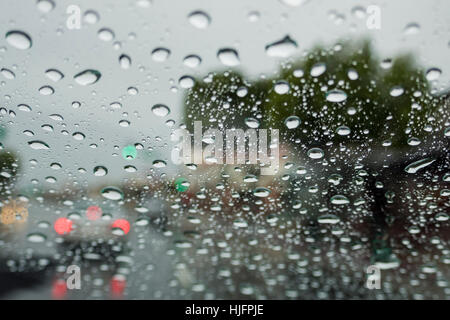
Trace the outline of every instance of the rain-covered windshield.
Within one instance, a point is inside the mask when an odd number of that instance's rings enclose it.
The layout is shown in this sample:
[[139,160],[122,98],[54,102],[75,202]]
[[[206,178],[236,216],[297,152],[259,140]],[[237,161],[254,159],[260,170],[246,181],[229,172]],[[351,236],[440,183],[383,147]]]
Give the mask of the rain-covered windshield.
[[450,57],[449,1],[356,1],[274,0],[190,1],[136,0],[128,1],[50,0],[0,1],[0,299],[447,299],[450,295],[450,221]]

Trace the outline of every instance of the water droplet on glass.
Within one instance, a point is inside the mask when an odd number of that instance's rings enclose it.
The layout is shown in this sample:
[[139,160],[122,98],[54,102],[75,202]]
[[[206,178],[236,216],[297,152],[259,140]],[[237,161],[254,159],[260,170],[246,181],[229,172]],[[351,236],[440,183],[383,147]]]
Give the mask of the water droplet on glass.
[[343,91],[338,89],[334,89],[329,91],[326,93],[326,100],[330,102],[337,103],[339,103],[345,101],[347,98],[347,94]]
[[98,38],[101,40],[106,42],[111,41],[113,40],[115,36],[113,31],[111,29],[105,28],[103,28],[98,31]]
[[72,108],[77,109],[81,107],[81,103],[77,101],[73,101],[72,104]]
[[6,41],[12,46],[15,48],[22,50],[29,49],[32,45],[32,41],[30,36],[24,32],[22,31],[13,30],[6,33],[5,38],[6,36]]
[[204,29],[208,27],[211,21],[210,17],[204,12],[200,11],[197,11],[190,13],[188,17],[189,22],[195,27],[199,29]]
[[58,163],[54,162],[55,163],[51,163],[50,167],[54,170],[58,170],[62,168],[62,165]]
[[109,200],[115,200],[113,201],[122,200],[123,198],[123,193],[119,188],[115,187],[106,187],[101,190],[101,195],[105,198]]
[[366,15],[366,9],[364,7],[358,6],[356,6],[352,8],[351,12],[353,15],[354,16],[359,19],[363,19]]
[[317,221],[322,224],[335,224],[339,222],[340,220],[341,219],[337,216],[333,214],[326,214],[319,216]]
[[336,133],[339,135],[344,136],[349,135],[351,131],[349,127],[345,126],[340,126],[336,129]]
[[448,218],[450,218],[448,214],[442,212],[440,213],[439,213],[435,215],[435,219],[438,221],[446,221],[450,219]]
[[274,89],[276,93],[282,95],[288,93],[290,88],[289,83],[285,81],[277,81],[275,84]]
[[450,128],[446,128],[444,132],[444,136],[446,137],[450,137]]
[[348,78],[351,80],[357,80],[359,77],[358,72],[354,69],[349,69],[347,73]]
[[296,7],[301,5],[307,2],[309,0],[278,0],[282,3],[287,6],[292,7]]
[[76,133],[73,133],[72,137],[76,140],[80,141],[85,139],[85,135],[83,133],[79,132],[74,132]]
[[153,166],[157,168],[163,168],[167,166],[165,165],[167,165],[165,161],[161,160],[157,160],[153,161]]
[[400,266],[400,261],[394,256],[390,257],[389,257],[387,261],[378,261],[374,264],[380,269],[383,270],[394,269]]
[[42,141],[36,140],[34,141],[32,141],[28,142],[28,144],[32,149],[39,150],[45,150],[50,149],[49,145]]
[[49,132],[53,132],[53,126],[46,124],[45,124],[41,126],[42,129]]
[[32,110],[30,106],[24,104],[20,104],[19,106],[18,104],[18,108],[20,111],[29,112]]
[[136,226],[141,226],[139,227],[147,226],[149,223],[149,219],[145,217],[141,217],[137,218],[135,222]]
[[253,195],[257,197],[267,197],[269,196],[271,192],[268,188],[262,187],[258,187],[253,190]]
[[194,68],[198,67],[201,63],[201,59],[199,56],[195,55],[189,55],[185,57],[183,61],[184,65],[190,68]]
[[411,226],[408,230],[408,232],[412,234],[416,234],[420,233],[420,228],[417,226]]
[[138,93],[138,89],[134,87],[130,87],[127,89],[127,93],[131,95],[137,95]]
[[247,228],[248,226],[247,220],[246,222],[243,218],[238,218],[233,221],[233,223],[234,227],[241,228]]
[[165,48],[157,48],[153,50],[151,54],[152,58],[155,62],[162,62],[166,61],[169,58],[170,54],[170,50],[169,50]]
[[50,12],[55,6],[54,2],[51,0],[38,0],[37,3],[37,7],[41,12],[46,13]]
[[11,80],[15,78],[15,74],[11,70],[4,68],[3,67],[0,71],[3,76],[7,79]]
[[323,157],[324,155],[324,153],[322,149],[318,148],[312,148],[308,150],[307,155],[312,159],[319,159]]
[[440,76],[442,72],[440,69],[436,68],[431,68],[427,70],[426,75],[426,79],[429,81],[433,81],[437,80]]
[[124,170],[129,173],[132,173],[137,172],[137,168],[131,165],[126,165],[128,166],[124,166]]
[[150,7],[150,6],[152,2],[151,0],[138,0],[136,3],[137,6],[142,8],[146,8]]
[[81,72],[74,76],[75,81],[79,84],[84,86],[89,85],[91,85],[97,82],[101,77],[101,73],[96,70],[91,69],[87,69],[87,70]]
[[332,197],[331,198],[330,200],[332,204],[342,205],[343,204],[348,204],[349,202],[348,198],[346,196],[342,195],[336,195]]
[[420,29],[420,25],[417,23],[409,23],[404,29],[404,31],[403,31],[405,35],[414,35],[418,33],[419,33]]
[[412,137],[413,138],[409,138],[407,142],[408,144],[408,145],[412,146],[416,146],[420,144],[421,142],[418,138]]
[[321,62],[319,63],[317,63],[312,66],[310,73],[312,77],[317,77],[323,74],[326,70],[326,64]]
[[180,87],[185,89],[192,88],[194,86],[195,82],[193,77],[189,76],[183,76],[179,79],[179,83]]
[[88,23],[89,24],[94,24],[98,22],[100,18],[99,14],[95,11],[91,10],[87,10],[84,14],[84,22]]
[[391,88],[390,93],[391,96],[396,97],[400,96],[404,93],[404,89],[400,86],[393,86],[395,87]]
[[328,182],[332,183],[334,185],[339,185],[340,183],[343,179],[343,177],[341,175],[337,174],[333,174],[328,178]]
[[55,82],[57,82],[63,78],[64,77],[63,73],[58,70],[54,69],[49,69],[45,71],[45,75],[51,80]]
[[178,178],[174,181],[175,189],[180,192],[184,192],[188,190],[190,185],[189,181],[184,178],[180,177],[181,178]]
[[386,69],[387,69],[391,68],[393,63],[392,59],[388,58],[384,59],[383,59],[380,64],[381,68]]
[[167,116],[170,112],[170,110],[166,105],[162,104],[157,104],[153,106],[151,110],[152,110],[153,114],[154,114],[157,116],[162,117]]
[[300,125],[301,121],[299,117],[295,116],[290,116],[285,119],[284,123],[288,129],[294,129],[298,127]]
[[94,175],[97,176],[105,176],[108,172],[107,168],[103,166],[96,166],[93,171]]
[[405,167],[405,172],[414,174],[415,173],[419,170],[426,167],[431,164],[435,161],[434,159],[426,158],[414,162]]
[[236,93],[238,97],[242,97],[241,98],[246,96],[248,92],[248,89],[245,87],[242,87],[238,88],[238,89]]
[[29,242],[36,243],[41,243],[45,241],[46,240],[46,236],[44,234],[40,233],[31,233],[27,235],[27,239]]
[[122,54],[119,58],[119,63],[122,69],[129,69],[131,66],[131,58],[127,55],[126,54]]
[[217,56],[219,60],[223,65],[228,66],[236,66],[240,64],[239,56],[238,55],[237,51],[231,48],[223,48],[218,51]]
[[279,40],[267,45],[265,48],[266,53],[269,57],[286,58],[290,56],[294,53],[298,46],[297,43],[288,36],[285,36],[283,39]]
[[129,127],[131,123],[130,121],[126,120],[120,120],[119,123],[120,126],[123,127]]
[[244,182],[249,183],[257,182],[258,180],[258,178],[254,175],[246,175],[243,180]]
[[257,11],[252,11],[248,13],[247,17],[250,22],[257,22],[260,18],[260,13]]
[[43,95],[52,95],[54,93],[54,89],[50,86],[44,86],[39,89],[39,93]]
[[252,118],[246,118],[245,120],[245,124],[250,128],[254,128],[254,129],[259,127],[260,125],[260,123],[258,119]]

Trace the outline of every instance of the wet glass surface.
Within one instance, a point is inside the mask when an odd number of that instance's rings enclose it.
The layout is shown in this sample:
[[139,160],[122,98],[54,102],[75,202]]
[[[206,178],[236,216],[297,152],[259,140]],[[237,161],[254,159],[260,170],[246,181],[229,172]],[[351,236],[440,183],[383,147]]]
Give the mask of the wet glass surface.
[[170,1],[154,0],[106,1],[1,0],[0,5],[0,149],[0,299],[449,299],[450,255],[450,155],[450,29],[448,1],[328,1],[298,0]]

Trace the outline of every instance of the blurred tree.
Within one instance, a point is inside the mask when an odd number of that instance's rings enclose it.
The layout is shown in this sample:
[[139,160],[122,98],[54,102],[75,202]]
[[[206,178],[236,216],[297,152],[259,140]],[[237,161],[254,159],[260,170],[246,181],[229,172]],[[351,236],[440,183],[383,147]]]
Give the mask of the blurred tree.
[[[205,79],[196,81],[195,85],[187,94],[185,101],[185,118],[187,129],[193,130],[193,120],[202,120],[204,128],[246,128],[245,119],[256,120],[262,128],[278,128],[287,141],[293,142],[297,139],[313,141],[320,145],[332,139],[337,142],[358,143],[385,142],[397,148],[407,146],[407,136],[413,136],[420,139],[424,134],[421,124],[426,118],[439,104],[439,99],[429,94],[429,85],[422,69],[416,66],[412,55],[405,54],[388,61],[381,61],[375,54],[368,39],[339,44],[330,49],[318,46],[311,50],[304,58],[289,64],[280,70],[279,75],[271,79],[264,78],[252,82],[245,79],[240,73],[233,71],[218,73],[210,73]],[[343,91],[347,97],[343,102],[327,102],[327,94],[336,89]],[[297,115],[302,124],[294,129],[289,129],[284,125],[286,118]],[[284,94],[276,93],[275,86],[281,81],[289,85],[289,91]],[[351,134],[343,136],[335,133],[339,126],[349,127]],[[316,71],[325,68],[325,72]]]
[[6,130],[0,126],[0,192],[3,193],[7,190],[11,190],[11,184],[15,177],[18,171],[19,167],[18,158],[15,154],[8,150],[4,149],[2,142],[6,135]]
[[203,81],[196,81],[195,85],[189,92],[185,101],[185,120],[188,131],[193,132],[194,121],[202,121],[204,130],[211,128],[227,129],[234,128],[245,128],[245,119],[251,115],[257,113],[258,107],[263,101],[269,91],[271,86],[268,81],[259,81],[252,83],[246,81],[240,73],[232,71],[226,71],[222,73],[211,74]]

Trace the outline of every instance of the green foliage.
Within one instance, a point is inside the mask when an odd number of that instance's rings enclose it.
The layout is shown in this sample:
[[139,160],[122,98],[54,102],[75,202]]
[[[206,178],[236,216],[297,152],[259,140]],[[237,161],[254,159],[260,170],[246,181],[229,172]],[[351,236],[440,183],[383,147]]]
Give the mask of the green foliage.
[[[428,83],[421,68],[415,65],[413,57],[409,54],[401,55],[393,59],[390,67],[384,69],[367,39],[353,42],[345,42],[330,49],[317,46],[303,58],[282,68],[278,76],[271,79],[263,79],[251,82],[247,80],[239,73],[231,71],[210,74],[209,81],[198,80],[193,88],[188,93],[185,100],[185,119],[188,130],[192,130],[194,120],[201,120],[205,128],[245,128],[245,119],[249,117],[260,119],[261,128],[278,128],[287,140],[292,142],[296,139],[314,141],[318,144],[322,144],[330,140],[351,143],[391,141],[393,147],[407,146],[407,136],[413,136],[420,139],[424,134],[423,127],[425,120],[439,105],[439,99],[430,95]],[[326,101],[326,92],[333,89],[338,89],[347,93],[347,99],[339,103]],[[289,93],[279,95],[274,89],[274,84],[279,80],[288,81],[290,88]],[[303,123],[295,129],[288,129],[283,123],[288,116],[298,116]],[[326,64],[326,72],[314,78],[310,72],[314,65],[321,63]],[[335,129],[343,125],[351,129],[350,136],[338,136]],[[395,97],[390,94],[391,90],[398,86],[404,90],[403,94]],[[243,97],[238,97],[238,89],[245,87],[249,92]],[[348,74],[350,70],[357,73],[358,79],[350,80]],[[299,70],[303,70],[303,75],[299,77]],[[411,132],[405,133],[409,127]],[[415,103],[418,107],[412,108]]]
[[7,188],[11,181],[16,175],[18,171],[18,159],[15,155],[10,152],[2,151],[4,152],[0,152],[0,172],[9,174],[8,176],[2,175],[0,175],[0,191],[4,191],[5,188]]
[[[3,191],[10,186],[8,186],[11,181],[16,175],[19,169],[19,164],[18,157],[13,153],[9,151],[3,150],[0,153],[0,172],[3,173],[0,177],[0,191],[4,192]],[[0,140],[2,140],[6,135],[6,129],[0,125]],[[1,142],[0,142],[0,146],[4,147]]]
[[[193,125],[194,121],[202,121],[204,130],[211,128],[245,128],[244,119],[255,113],[252,108],[262,101],[269,91],[271,86],[269,82],[265,81],[259,81],[252,83],[246,81],[240,73],[227,71],[214,76],[211,82],[196,81],[195,85],[188,94],[185,101],[185,119],[188,130],[193,131]],[[246,88],[248,91],[245,97],[239,97],[237,93],[239,88]]]

